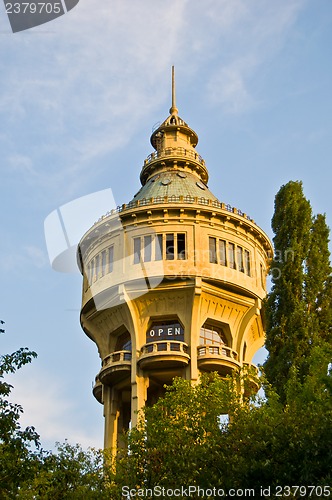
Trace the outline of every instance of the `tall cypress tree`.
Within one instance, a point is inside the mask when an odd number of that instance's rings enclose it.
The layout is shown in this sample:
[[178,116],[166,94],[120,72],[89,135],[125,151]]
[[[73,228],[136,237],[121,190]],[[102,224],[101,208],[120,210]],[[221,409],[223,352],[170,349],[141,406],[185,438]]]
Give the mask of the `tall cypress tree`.
[[272,221],[272,228],[275,234],[274,241],[275,254],[271,266],[272,289],[266,301],[266,315],[267,321],[266,344],[269,354],[264,366],[267,378],[277,391],[283,401],[285,397],[285,385],[289,377],[290,368],[295,365],[302,376],[307,370],[307,358],[311,343],[307,317],[308,309],[305,294],[305,283],[306,263],[310,247],[312,224],[312,213],[310,203],[304,196],[301,182],[291,181],[281,187],[275,198],[275,209]]
[[314,218],[311,230],[311,237],[310,246],[306,263],[305,290],[305,295],[308,311],[308,323],[311,330],[312,340],[315,344],[331,343],[332,337],[332,286],[331,275],[330,254],[328,246],[329,240],[329,229],[326,223],[325,215],[319,214]]

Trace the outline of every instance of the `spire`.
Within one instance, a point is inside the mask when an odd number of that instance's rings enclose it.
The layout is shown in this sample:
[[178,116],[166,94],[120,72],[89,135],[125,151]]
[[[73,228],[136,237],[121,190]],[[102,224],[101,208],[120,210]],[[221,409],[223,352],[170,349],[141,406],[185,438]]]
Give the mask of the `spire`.
[[178,114],[178,110],[176,106],[175,75],[174,66],[172,66],[172,99],[171,103],[170,114],[158,127],[154,129],[150,138],[151,144],[155,150],[145,161],[140,176],[143,187],[150,178],[158,172],[177,172],[181,169],[186,172],[191,172],[198,178],[197,182],[202,182],[206,184],[208,180],[208,173],[204,161],[195,149],[198,142],[198,136]]
[[175,70],[173,65],[172,67],[172,105],[169,111],[171,115],[176,115],[178,114],[178,110],[176,106],[176,102],[175,85]]

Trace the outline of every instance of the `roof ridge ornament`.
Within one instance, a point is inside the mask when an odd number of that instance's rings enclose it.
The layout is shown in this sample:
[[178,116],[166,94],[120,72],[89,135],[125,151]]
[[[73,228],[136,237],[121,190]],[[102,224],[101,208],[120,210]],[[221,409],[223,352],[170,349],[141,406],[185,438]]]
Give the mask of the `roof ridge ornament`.
[[176,100],[175,81],[175,69],[173,64],[172,69],[172,105],[169,111],[172,116],[177,116],[178,114],[178,109],[176,106]]

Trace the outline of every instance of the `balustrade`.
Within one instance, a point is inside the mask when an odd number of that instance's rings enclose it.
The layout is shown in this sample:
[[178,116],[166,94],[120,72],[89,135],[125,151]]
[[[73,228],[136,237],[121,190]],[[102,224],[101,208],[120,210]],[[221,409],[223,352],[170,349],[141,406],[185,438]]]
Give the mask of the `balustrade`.
[[227,357],[233,359],[237,361],[238,357],[238,356],[237,352],[233,350],[229,347],[224,345],[203,345],[198,347],[198,357],[200,357],[210,355],[225,357]]
[[238,355],[236,351],[227,346],[223,345],[202,345],[197,347],[197,357],[198,367],[203,370],[212,371],[217,371],[223,376],[230,374],[233,370],[237,370],[240,368],[240,364],[238,360]]
[[172,148],[170,147],[159,151],[155,151],[150,154],[146,159],[144,163],[144,166],[148,165],[152,162],[158,159],[167,157],[171,156],[172,157],[176,156],[185,157],[190,159],[196,161],[205,167],[205,162],[203,158],[195,151],[181,147],[176,147]]
[[132,355],[131,351],[121,350],[123,351],[116,351],[110,354],[104,358],[102,365],[105,367],[113,363],[130,362],[132,358]]
[[[147,343],[142,347],[138,361],[142,368],[147,367],[156,368],[160,366],[169,367],[183,366],[188,364],[190,357],[188,353],[188,345],[184,342],[168,340],[170,341],[158,341]],[[159,365],[160,361],[162,365]]]

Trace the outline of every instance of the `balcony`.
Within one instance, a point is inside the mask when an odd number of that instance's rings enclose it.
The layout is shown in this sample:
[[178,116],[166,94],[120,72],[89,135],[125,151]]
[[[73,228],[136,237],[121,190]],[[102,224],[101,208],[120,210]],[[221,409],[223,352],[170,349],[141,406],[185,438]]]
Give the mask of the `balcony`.
[[188,346],[186,343],[178,341],[158,341],[145,344],[141,349],[141,352],[138,361],[140,368],[145,369],[174,368],[181,368],[189,364],[190,357],[187,351],[188,351]]
[[160,151],[155,151],[150,154],[144,162],[144,166],[150,164],[150,163],[162,158],[169,157],[185,158],[188,159],[193,160],[205,167],[205,162],[203,159],[195,150],[182,147],[169,147]]
[[259,371],[258,369],[255,365],[245,362],[243,364],[243,374],[247,376],[244,383],[244,395],[248,397],[252,395],[257,393],[261,386],[259,378]]
[[92,389],[93,394],[97,401],[102,404],[103,403],[102,398],[102,384],[99,379],[99,375],[98,374],[95,378],[95,382]]
[[197,347],[197,360],[198,368],[205,371],[217,371],[221,375],[225,376],[229,374],[234,370],[239,369],[240,365],[238,361],[238,356],[237,352],[228,347],[224,345],[202,345]]
[[101,383],[106,385],[111,384],[117,383],[121,381],[126,377],[130,376],[131,368],[131,363],[132,355],[131,351],[121,350],[123,351],[117,351],[110,354],[104,358],[101,369],[99,373],[99,378]]
[[195,170],[199,172],[202,178],[203,182],[207,182],[208,178],[208,175],[204,159],[198,154],[196,150],[192,149],[188,149],[183,147],[168,147],[165,149],[155,151],[148,156],[144,162],[140,177],[143,184],[144,184],[146,180],[153,170],[156,162],[160,163],[161,161],[165,161],[170,160],[175,161],[182,163],[193,165]]

